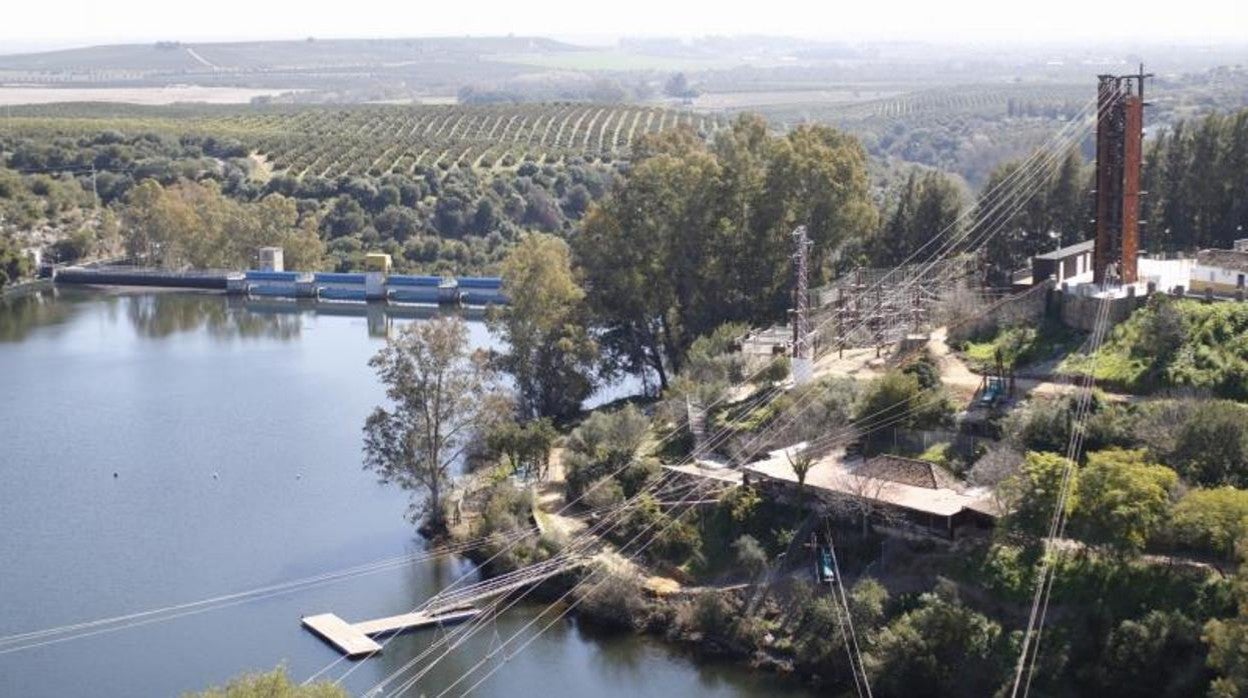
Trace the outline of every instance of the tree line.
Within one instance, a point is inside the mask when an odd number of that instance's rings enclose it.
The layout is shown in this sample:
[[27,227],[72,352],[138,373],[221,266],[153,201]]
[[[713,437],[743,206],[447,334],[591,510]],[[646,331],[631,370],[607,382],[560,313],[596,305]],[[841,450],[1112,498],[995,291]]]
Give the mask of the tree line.
[[[1201,118],[1180,121],[1146,143],[1141,183],[1141,249],[1153,253],[1187,251],[1209,248],[1229,249],[1234,241],[1247,236],[1244,231],[1248,224],[1248,109],[1228,114],[1211,114]],[[1004,230],[987,245],[987,259],[997,280],[1008,279],[1008,273],[1025,265],[1028,257],[1093,237],[1095,169],[1076,149],[1066,153],[1059,165],[1040,179],[1016,176],[1025,161],[1013,161],[999,165],[989,174],[976,206],[991,226],[999,226]],[[1015,206],[1032,187],[1039,190],[1026,205]],[[1041,152],[1034,157],[1057,157],[1062,154]]]

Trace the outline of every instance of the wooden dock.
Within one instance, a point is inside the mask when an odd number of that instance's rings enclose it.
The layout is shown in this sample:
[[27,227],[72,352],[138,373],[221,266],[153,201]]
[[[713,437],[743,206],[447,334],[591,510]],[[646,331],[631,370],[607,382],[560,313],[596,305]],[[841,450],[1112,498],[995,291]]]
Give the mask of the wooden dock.
[[382,646],[372,637],[391,635],[434,625],[441,626],[463,622],[479,615],[480,609],[467,608],[434,615],[427,612],[408,613],[352,624],[331,613],[306,616],[301,619],[301,624],[332,645],[350,659],[365,657],[382,652]]
[[335,647],[349,658],[354,658],[372,655],[381,651],[381,645],[368,636],[334,614],[326,613],[302,618],[300,623]]
[[354,624],[354,628],[368,636],[378,636],[395,634],[433,625],[443,626],[455,624],[469,620],[478,615],[481,611],[475,608],[470,608],[440,614],[435,616],[425,612],[417,612],[398,615]]

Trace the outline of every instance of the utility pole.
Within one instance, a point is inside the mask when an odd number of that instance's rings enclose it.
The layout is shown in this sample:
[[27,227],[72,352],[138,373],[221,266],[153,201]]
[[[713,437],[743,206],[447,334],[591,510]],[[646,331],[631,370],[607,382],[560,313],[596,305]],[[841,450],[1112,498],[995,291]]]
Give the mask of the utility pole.
[[98,210],[99,206],[99,199],[96,178],[96,167],[92,161],[91,169],[92,191],[93,193],[94,209]]

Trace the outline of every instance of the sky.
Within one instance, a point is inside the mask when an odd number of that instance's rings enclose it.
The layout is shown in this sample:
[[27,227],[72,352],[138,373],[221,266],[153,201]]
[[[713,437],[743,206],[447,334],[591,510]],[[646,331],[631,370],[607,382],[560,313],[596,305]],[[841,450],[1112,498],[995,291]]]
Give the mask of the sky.
[[1170,40],[1190,42],[1248,39],[1248,2],[1241,0],[1124,1],[1048,0],[1025,2],[1006,0],[864,0],[765,1],[603,0],[359,0],[328,2],[324,0],[215,0],[193,3],[164,0],[14,0],[6,4],[0,24],[0,53],[58,46],[162,40],[200,41],[204,40],[424,36],[536,35],[578,40],[582,43],[608,43],[620,36],[688,36],[752,34],[814,38],[971,41],[992,43],[1109,40]]

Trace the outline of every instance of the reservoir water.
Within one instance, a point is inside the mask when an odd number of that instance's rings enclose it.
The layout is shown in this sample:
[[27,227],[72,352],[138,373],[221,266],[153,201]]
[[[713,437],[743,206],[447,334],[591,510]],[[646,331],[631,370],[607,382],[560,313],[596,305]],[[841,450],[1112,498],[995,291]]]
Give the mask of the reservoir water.
[[[300,309],[281,303],[251,305],[215,294],[59,290],[0,304],[0,637],[186,603],[338,570],[425,549],[405,518],[406,494],[380,485],[360,467],[360,427],[383,394],[366,362],[394,327],[417,320],[361,310]],[[0,696],[170,696],[224,682],[244,670],[266,670],[282,663],[298,681],[338,659],[335,651],[299,627],[300,615],[331,611],[352,622],[405,612],[471,567],[461,559],[410,565],[318,587],[17,651],[0,642]],[[728,665],[695,663],[674,648],[642,637],[601,637],[565,619],[514,657],[472,695],[545,698],[805,695],[790,684]],[[445,660],[408,695],[435,695],[543,608],[537,604],[514,608]],[[357,696],[436,639],[434,631],[395,637],[382,655],[358,666],[342,683]],[[473,322],[472,341],[483,347],[490,342],[483,324]],[[354,664],[343,661],[325,675],[333,679]]]

